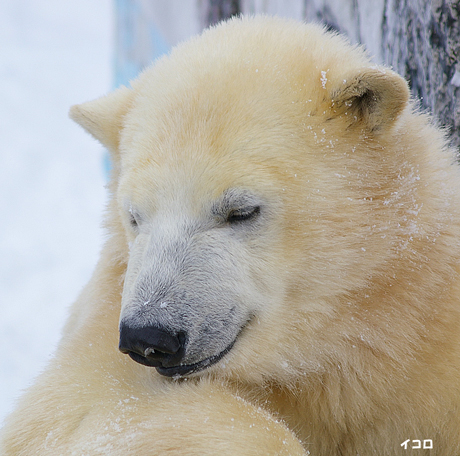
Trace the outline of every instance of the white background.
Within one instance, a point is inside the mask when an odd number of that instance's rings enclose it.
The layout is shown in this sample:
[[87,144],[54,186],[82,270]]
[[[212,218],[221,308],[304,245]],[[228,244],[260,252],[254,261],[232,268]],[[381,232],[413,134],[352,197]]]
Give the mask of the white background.
[[106,197],[103,148],[68,119],[67,113],[70,105],[98,97],[111,89],[112,78],[113,6],[111,0],[1,0],[0,5],[0,400],[0,423],[10,410],[20,393],[45,366],[58,341],[68,308],[90,277],[103,241],[101,217]]

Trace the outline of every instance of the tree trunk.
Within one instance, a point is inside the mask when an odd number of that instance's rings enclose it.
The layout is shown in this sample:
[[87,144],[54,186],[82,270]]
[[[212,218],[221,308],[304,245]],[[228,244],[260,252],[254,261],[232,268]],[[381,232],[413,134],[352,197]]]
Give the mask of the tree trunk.
[[452,136],[452,143],[460,148],[460,67],[459,63],[460,51],[460,2],[448,2],[444,0],[419,0],[415,8],[409,1],[389,0],[386,6],[385,14],[382,24],[382,39],[383,61],[409,80],[413,95],[421,99],[421,106],[433,113],[440,123],[448,127]]
[[240,8],[238,0],[207,0],[201,2],[202,12],[201,16],[203,28],[213,25],[221,21],[229,18],[240,13]]

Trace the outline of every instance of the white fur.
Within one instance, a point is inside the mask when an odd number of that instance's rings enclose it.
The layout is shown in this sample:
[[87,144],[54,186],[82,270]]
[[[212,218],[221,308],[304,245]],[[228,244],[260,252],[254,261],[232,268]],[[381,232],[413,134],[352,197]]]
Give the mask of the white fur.
[[[406,82],[389,69],[373,66],[363,51],[318,27],[264,16],[231,20],[179,46],[132,82],[132,89],[122,88],[104,98],[71,108],[72,117],[111,149],[114,165],[107,225],[110,236],[94,276],[73,309],[55,360],[26,395],[6,425],[2,439],[3,455],[49,454],[236,455],[312,454],[322,456],[399,455],[406,439],[433,439],[431,455],[446,456],[460,453],[460,289],[460,173],[442,133],[412,107]],[[154,370],[137,364],[117,351],[119,321],[141,326],[160,324],[172,332],[186,331],[189,336],[184,365],[212,357],[234,343],[233,347],[218,363],[178,381],[163,378]],[[261,208],[254,218],[230,224],[228,214],[249,207]]]

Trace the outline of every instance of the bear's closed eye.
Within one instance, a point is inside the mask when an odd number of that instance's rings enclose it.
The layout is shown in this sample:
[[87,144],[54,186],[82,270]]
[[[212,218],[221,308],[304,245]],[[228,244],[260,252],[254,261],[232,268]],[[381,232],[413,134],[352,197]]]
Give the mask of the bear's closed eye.
[[252,207],[247,207],[240,209],[231,210],[227,217],[227,222],[232,223],[236,223],[251,220],[255,218],[260,212],[260,206],[256,206]]

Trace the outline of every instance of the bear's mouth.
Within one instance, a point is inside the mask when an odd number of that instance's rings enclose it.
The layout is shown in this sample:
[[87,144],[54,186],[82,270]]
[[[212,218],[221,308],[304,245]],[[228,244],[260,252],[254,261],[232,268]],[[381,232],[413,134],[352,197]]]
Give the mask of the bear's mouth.
[[255,317],[254,314],[249,317],[244,325],[240,329],[234,340],[222,351],[220,353],[213,355],[195,363],[189,364],[183,364],[178,360],[183,357],[185,348],[184,346],[176,355],[169,355],[159,359],[149,354],[143,356],[140,354],[133,351],[126,352],[131,358],[133,360],[143,365],[150,367],[154,367],[160,375],[171,378],[179,379],[202,371],[212,366],[217,363],[230,352],[241,335],[247,328]]
[[193,364],[187,365],[181,365],[177,366],[167,367],[160,366],[156,367],[157,372],[162,375],[168,377],[178,378],[193,374],[204,370],[220,361],[233,347],[235,342],[234,340],[231,344],[220,353],[212,356]]
[[233,347],[236,341],[236,339],[220,353],[207,358],[196,363],[165,367],[158,361],[145,356],[140,355],[134,352],[128,352],[129,356],[135,361],[143,365],[150,367],[155,367],[158,373],[166,377],[181,378],[204,370],[220,361]]

